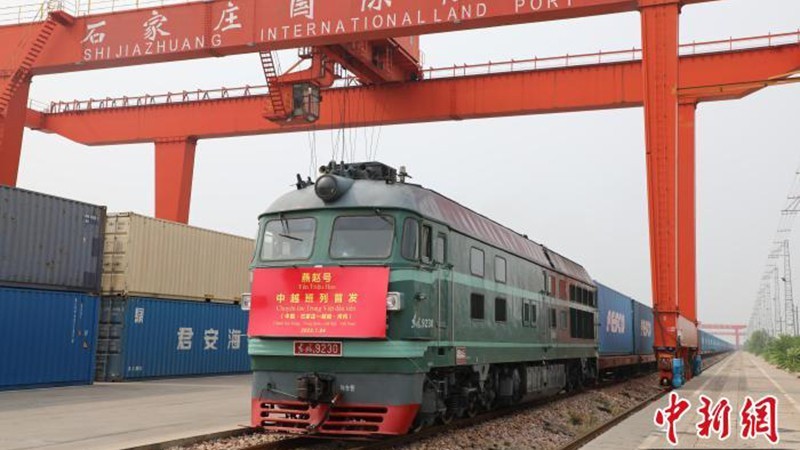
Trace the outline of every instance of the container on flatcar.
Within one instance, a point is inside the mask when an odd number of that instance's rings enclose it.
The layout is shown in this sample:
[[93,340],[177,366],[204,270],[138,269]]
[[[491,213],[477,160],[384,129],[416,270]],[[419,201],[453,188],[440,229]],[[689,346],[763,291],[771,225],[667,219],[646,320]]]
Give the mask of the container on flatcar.
[[736,349],[734,345],[712,334],[702,330],[698,331],[700,342],[701,354],[713,354],[731,351]]
[[146,378],[222,374],[247,372],[251,369],[247,349],[247,313],[236,305],[228,304],[133,297],[103,297],[100,318],[100,338],[98,342],[96,380],[101,381],[119,381]]
[[652,308],[637,301],[633,301],[633,307],[634,343],[634,347],[636,355],[652,355],[654,347],[654,316]]
[[9,286],[95,293],[99,291],[102,257],[103,225],[105,214],[105,207],[93,205],[34,192],[0,185],[0,267],[0,286]]
[[630,355],[634,353],[633,299],[596,281],[597,289],[599,326],[598,335],[600,355]]
[[0,288],[0,390],[61,385],[91,384],[93,377],[99,299],[85,294],[42,290],[7,288]]
[[102,289],[103,295],[121,295],[193,300],[208,300],[230,302],[241,300],[241,294],[249,290],[249,265],[253,257],[254,240],[129,213],[109,214],[106,227],[103,263]]

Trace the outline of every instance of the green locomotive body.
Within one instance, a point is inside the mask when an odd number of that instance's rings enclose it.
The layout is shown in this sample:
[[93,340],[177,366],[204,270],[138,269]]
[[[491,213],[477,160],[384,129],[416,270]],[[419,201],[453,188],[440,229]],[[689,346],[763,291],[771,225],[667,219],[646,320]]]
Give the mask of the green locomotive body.
[[[299,182],[297,190],[278,199],[261,217],[254,269],[249,348],[253,366],[252,425],[274,431],[344,436],[403,434],[411,428],[491,408],[555,394],[597,377],[597,361],[595,284],[582,266],[433,191],[404,182],[405,174],[378,163],[330,165],[315,185]],[[375,280],[382,269],[388,271],[388,283],[359,298],[343,292],[336,312],[348,307],[355,313],[337,323],[342,314],[324,315],[324,307],[333,312],[334,292],[329,300],[323,279],[353,287]],[[317,296],[273,290],[283,282],[300,290],[316,287]],[[377,302],[387,311],[357,316],[359,308],[375,308]],[[296,283],[290,274],[297,274],[310,284]],[[303,301],[325,303],[303,309]]]

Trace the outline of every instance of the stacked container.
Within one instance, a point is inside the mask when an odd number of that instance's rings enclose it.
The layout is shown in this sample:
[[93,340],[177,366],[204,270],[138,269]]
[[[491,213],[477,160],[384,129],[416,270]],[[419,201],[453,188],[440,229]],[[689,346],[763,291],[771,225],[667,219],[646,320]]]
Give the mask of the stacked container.
[[99,382],[158,377],[202,375],[243,372],[249,371],[246,334],[247,314],[237,306],[243,292],[249,291],[249,267],[254,251],[254,240],[128,213],[108,215],[105,231],[102,284],[102,300],[96,378]]
[[105,208],[19,189],[0,186],[0,389],[91,383],[93,374],[99,304],[98,294],[100,281]]

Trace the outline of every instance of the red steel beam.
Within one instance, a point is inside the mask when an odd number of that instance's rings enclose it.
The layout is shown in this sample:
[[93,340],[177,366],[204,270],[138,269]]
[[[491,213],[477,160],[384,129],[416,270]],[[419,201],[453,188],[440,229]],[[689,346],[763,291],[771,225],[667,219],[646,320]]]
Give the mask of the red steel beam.
[[[8,105],[8,109],[0,112],[0,185],[16,186],[18,174],[23,134],[27,119],[27,105],[30,80],[26,80],[17,88]],[[0,91],[4,85],[0,81]]]
[[[194,136],[199,139],[241,136],[381,125],[399,124],[636,107],[643,106],[642,67],[640,60],[622,63],[429,80],[412,83],[324,90],[319,121],[313,124],[278,125],[262,118],[266,96],[261,95],[184,103],[102,109],[54,114],[30,113],[27,125],[31,128],[62,135],[74,141],[89,145],[100,145],[151,142],[158,138],[174,136]],[[779,77],[800,68],[800,44],[713,54],[681,57],[681,87],[703,86]],[[735,99],[756,91],[750,89],[741,91],[706,92],[694,98],[699,102]],[[360,108],[342,108],[346,104],[360,104]]]
[[156,191],[155,207],[156,217],[167,220],[183,223],[188,223],[190,207],[196,145],[197,141],[193,138],[182,137],[170,139],[160,139],[155,142],[155,177]]
[[708,324],[702,323],[698,326],[704,330],[743,330],[747,328],[747,325],[738,325],[716,324]]
[[[647,187],[649,211],[650,244],[654,321],[654,346],[659,369],[659,378],[662,384],[673,384],[674,373],[672,361],[676,358],[682,359],[684,368],[692,367],[692,348],[696,349],[698,344],[695,320],[688,317],[683,309],[685,299],[678,298],[677,253],[677,209],[686,205],[677,203],[678,123],[679,56],[679,23],[680,5],[678,0],[641,0],[642,12],[643,74],[647,175]],[[684,377],[688,380],[692,375],[691,370],[682,370]]]
[[696,273],[696,159],[695,152],[696,136],[695,129],[697,100],[693,98],[688,98],[681,101],[678,110],[678,121],[677,186],[677,264],[678,268],[677,277],[677,294],[682,315],[692,322],[697,322]]
[[[463,0],[457,1],[405,0],[345,0],[309,2],[316,6],[310,11],[291,10],[291,1],[215,0],[79,17],[72,26],[59,29],[54,33],[53,42],[34,65],[33,74],[66,72],[247,53],[263,50],[318,46],[360,41],[367,41],[408,36],[635,11],[640,8],[637,0]],[[0,27],[0,42],[23,42],[29,34],[30,24]],[[0,49],[0,65],[19,60],[15,45],[2,45]],[[719,0],[684,0],[683,5]],[[230,23],[232,4],[236,9],[233,13],[237,19]]]

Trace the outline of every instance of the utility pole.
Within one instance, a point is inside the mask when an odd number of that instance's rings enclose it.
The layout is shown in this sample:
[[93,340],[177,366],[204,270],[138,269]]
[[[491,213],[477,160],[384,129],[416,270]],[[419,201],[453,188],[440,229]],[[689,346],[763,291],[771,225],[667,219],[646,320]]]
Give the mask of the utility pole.
[[782,322],[782,318],[780,304],[780,295],[779,272],[778,265],[774,266],[772,271],[773,279],[773,303],[775,319],[774,318],[775,326],[775,336],[778,336],[783,333]]
[[796,337],[797,334],[795,307],[793,299],[792,284],[792,277],[790,257],[790,250],[789,241],[787,238],[784,242],[784,295],[785,299],[784,310],[784,319],[785,321],[784,326],[786,333]]
[[762,293],[763,310],[762,311],[764,318],[765,325],[764,328],[770,336],[774,336],[774,327],[772,311],[772,298],[770,286],[768,283],[764,285],[764,290]]

